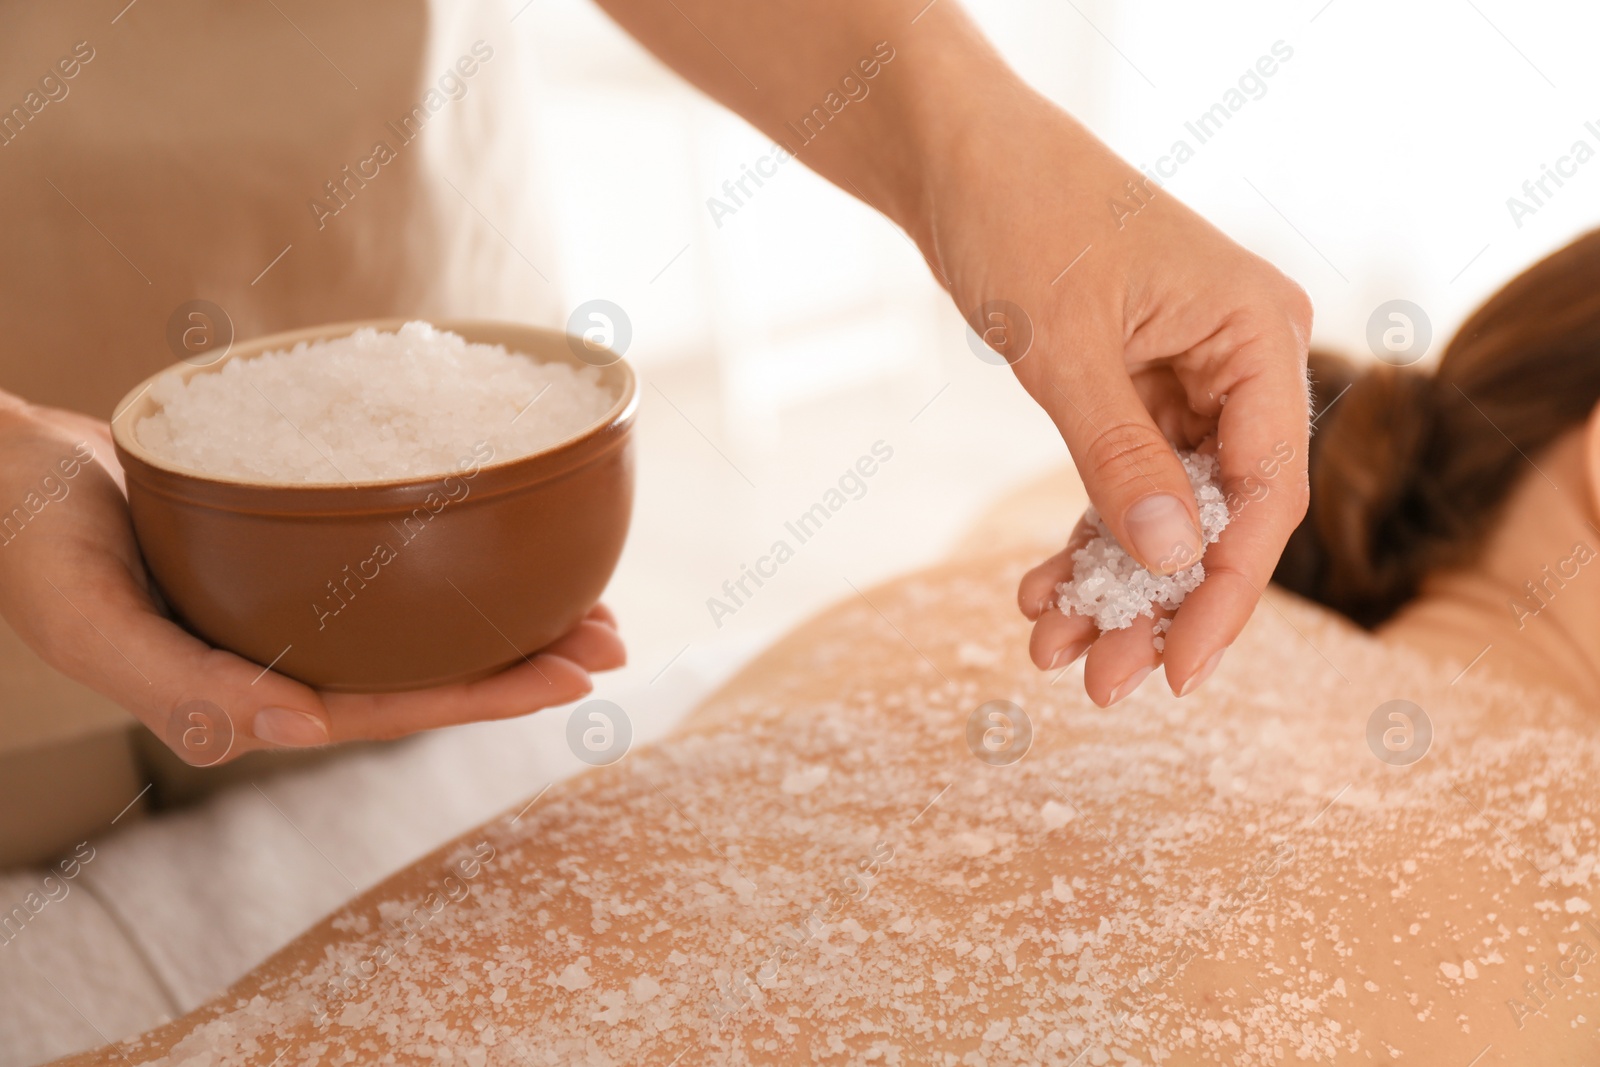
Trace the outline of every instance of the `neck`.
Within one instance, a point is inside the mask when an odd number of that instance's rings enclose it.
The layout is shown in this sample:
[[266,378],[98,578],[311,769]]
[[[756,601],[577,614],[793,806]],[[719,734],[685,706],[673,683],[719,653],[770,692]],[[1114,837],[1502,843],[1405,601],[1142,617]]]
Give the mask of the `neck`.
[[1600,529],[1592,512],[1581,433],[1569,435],[1543,455],[1511,495],[1498,526],[1473,565],[1429,576],[1419,595],[1380,630],[1381,636],[1466,668],[1465,677],[1482,670],[1534,688],[1557,688],[1585,705],[1600,707]]

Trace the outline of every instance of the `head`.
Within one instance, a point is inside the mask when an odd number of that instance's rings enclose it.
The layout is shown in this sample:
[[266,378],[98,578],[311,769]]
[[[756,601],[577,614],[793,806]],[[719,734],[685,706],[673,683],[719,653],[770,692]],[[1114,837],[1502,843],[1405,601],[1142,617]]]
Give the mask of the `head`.
[[1433,369],[1357,364],[1314,350],[1309,363],[1316,430],[1309,453],[1311,501],[1307,516],[1292,536],[1274,576],[1278,583],[1373,629],[1416,595],[1426,574],[1471,563],[1501,515],[1514,488],[1534,471],[1539,455],[1560,438],[1587,425],[1600,400],[1600,232],[1596,230],[1543,260],[1505,286],[1462,325]]

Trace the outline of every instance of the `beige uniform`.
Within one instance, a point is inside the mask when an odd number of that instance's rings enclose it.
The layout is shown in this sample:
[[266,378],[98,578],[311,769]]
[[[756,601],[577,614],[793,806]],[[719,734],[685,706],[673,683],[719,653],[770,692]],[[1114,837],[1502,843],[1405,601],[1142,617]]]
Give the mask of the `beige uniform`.
[[[243,4],[174,0],[107,0],[83,4],[7,4],[0,17],[0,386],[29,400],[106,417],[129,388],[184,354],[173,336],[197,321],[186,316],[193,300],[217,306],[240,339],[300,326],[368,317],[485,316],[559,325],[562,319],[548,250],[533,222],[526,72],[518,63],[509,8],[498,4],[432,5],[423,0],[325,5],[298,0]],[[131,717],[51,671],[0,626],[0,813],[0,864],[44,860],[107,823],[154,772],[130,747]]]

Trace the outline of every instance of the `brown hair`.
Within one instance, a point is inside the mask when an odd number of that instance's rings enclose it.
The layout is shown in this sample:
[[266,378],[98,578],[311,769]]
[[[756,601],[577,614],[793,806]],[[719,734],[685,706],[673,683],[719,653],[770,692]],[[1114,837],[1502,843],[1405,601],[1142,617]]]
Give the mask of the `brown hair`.
[[1544,259],[1507,284],[1461,326],[1433,371],[1379,364],[1363,368],[1333,355],[1313,350],[1310,361],[1315,431],[1309,455],[1311,500],[1307,516],[1292,536],[1273,578],[1282,585],[1344,614],[1366,628],[1376,627],[1414,596],[1428,571],[1471,562],[1513,488],[1548,444],[1585,422],[1600,398],[1600,231],[1595,231]]

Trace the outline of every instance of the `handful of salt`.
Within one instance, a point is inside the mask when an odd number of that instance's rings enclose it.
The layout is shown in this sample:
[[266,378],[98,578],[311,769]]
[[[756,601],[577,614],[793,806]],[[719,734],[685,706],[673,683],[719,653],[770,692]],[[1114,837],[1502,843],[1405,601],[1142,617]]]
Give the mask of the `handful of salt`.
[[[1140,616],[1153,617],[1155,606],[1175,610],[1206,576],[1201,560],[1169,576],[1157,576],[1130,556],[1114,537],[1093,506],[1084,515],[1096,527],[1097,535],[1073,555],[1073,579],[1057,586],[1059,610],[1092,618],[1102,632],[1127,628]],[[1215,543],[1231,518],[1219,481],[1219,464],[1215,456],[1190,452],[1179,453],[1199,506],[1203,546]]]

